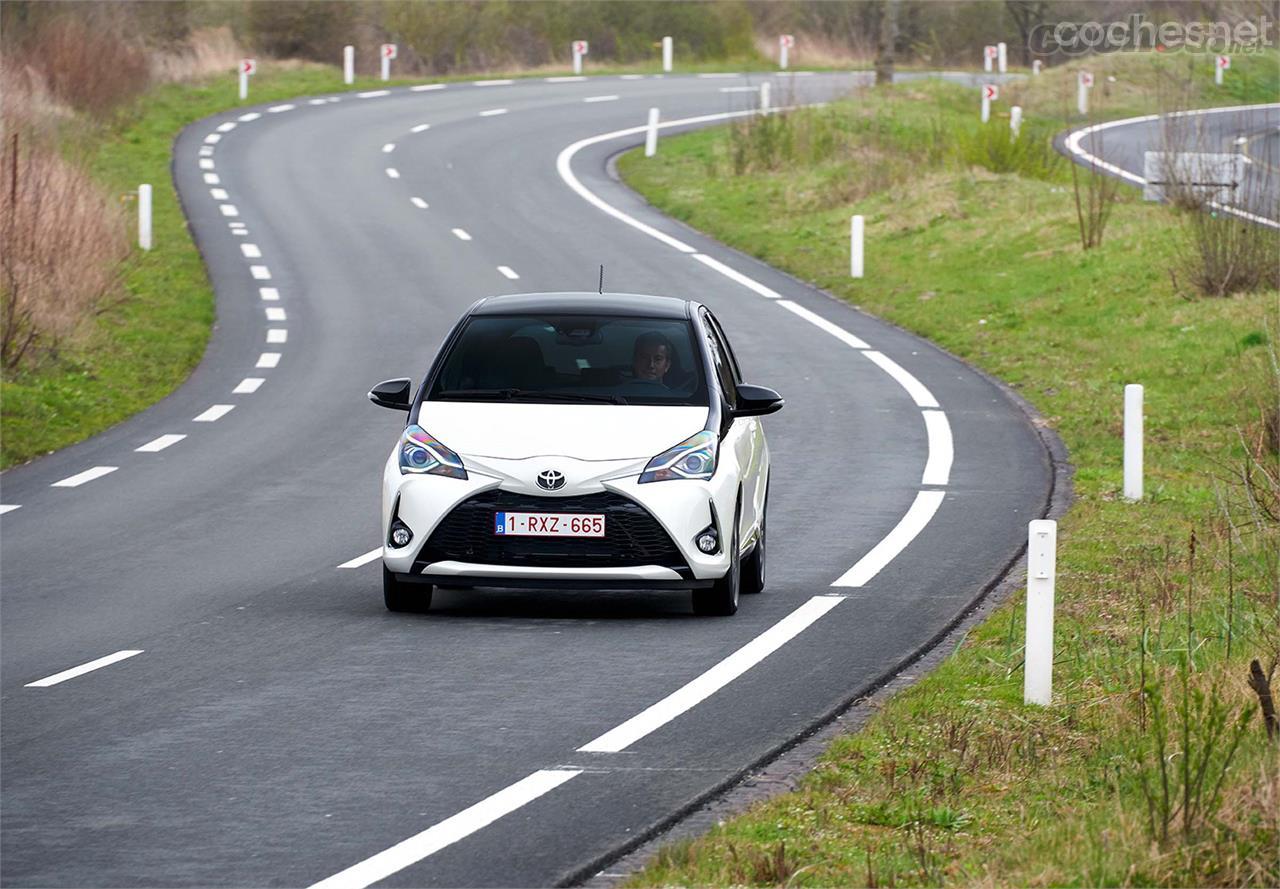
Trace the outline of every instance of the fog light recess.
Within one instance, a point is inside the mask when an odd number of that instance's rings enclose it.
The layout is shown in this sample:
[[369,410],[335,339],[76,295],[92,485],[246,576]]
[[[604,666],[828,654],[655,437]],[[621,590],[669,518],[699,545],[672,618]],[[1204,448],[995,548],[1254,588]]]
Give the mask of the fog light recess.
[[397,518],[391,525],[388,539],[391,546],[398,548],[402,548],[408,545],[413,539],[413,534],[410,528]]
[[719,548],[718,536],[714,528],[708,528],[698,534],[695,540],[696,546],[702,553],[710,555],[716,553]]

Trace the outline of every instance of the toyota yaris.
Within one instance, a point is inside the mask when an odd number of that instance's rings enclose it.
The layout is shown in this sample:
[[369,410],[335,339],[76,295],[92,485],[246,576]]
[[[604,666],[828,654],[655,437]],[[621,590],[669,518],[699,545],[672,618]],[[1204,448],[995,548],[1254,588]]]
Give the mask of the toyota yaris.
[[411,379],[383,381],[368,394],[375,404],[408,412],[407,424],[385,466],[382,491],[383,584],[385,605],[392,611],[426,611],[435,586],[459,588],[654,589],[691,590],[694,612],[711,615],[735,614],[740,592],[760,592],[765,583],[766,513],[771,460],[760,417],[781,409],[784,400],[773,390],[743,383],[736,359],[719,323],[703,305],[683,299],[629,294],[553,293],[491,297],[474,304],[452,330],[415,395]]

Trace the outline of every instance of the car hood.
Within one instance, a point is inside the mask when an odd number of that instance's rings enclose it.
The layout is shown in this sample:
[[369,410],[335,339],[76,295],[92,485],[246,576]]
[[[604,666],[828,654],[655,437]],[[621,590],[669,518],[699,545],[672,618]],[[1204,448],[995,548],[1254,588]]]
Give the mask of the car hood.
[[705,428],[709,408],[697,406],[668,406],[462,402],[423,402],[419,416],[419,425],[457,454],[516,460],[536,456],[562,456],[581,460],[608,461],[654,457]]

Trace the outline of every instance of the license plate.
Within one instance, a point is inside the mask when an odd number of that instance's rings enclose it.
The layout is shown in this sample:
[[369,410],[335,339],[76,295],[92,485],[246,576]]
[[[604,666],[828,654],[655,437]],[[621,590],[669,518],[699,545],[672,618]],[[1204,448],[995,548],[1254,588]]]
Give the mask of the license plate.
[[597,514],[568,514],[497,512],[495,516],[495,534],[507,536],[569,537],[582,537],[601,538],[605,536],[605,516]]

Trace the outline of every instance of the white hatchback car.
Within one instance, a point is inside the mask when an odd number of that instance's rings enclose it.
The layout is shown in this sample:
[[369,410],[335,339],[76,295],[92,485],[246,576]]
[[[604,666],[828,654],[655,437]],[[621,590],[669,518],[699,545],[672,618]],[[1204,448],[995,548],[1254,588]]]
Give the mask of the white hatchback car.
[[694,612],[715,615],[735,614],[740,592],[758,593],[764,587],[770,454],[759,417],[779,410],[784,402],[774,390],[742,383],[736,360],[718,321],[701,304],[683,299],[629,294],[553,293],[493,297],[475,303],[450,333],[415,396],[409,378],[381,382],[368,395],[381,406],[409,412],[408,423],[384,468],[382,505],[384,603],[391,611],[423,611],[430,607],[433,585],[452,588],[691,589]]

